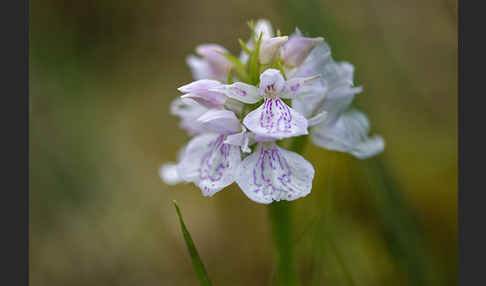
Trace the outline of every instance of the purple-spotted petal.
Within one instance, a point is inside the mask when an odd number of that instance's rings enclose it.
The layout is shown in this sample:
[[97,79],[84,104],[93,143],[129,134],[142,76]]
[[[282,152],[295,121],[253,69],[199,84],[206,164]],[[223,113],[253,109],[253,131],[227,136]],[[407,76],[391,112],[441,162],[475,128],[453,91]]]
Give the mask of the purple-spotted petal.
[[235,99],[244,103],[252,104],[257,102],[262,99],[258,94],[258,89],[254,86],[244,83],[240,82],[236,82],[230,85],[221,85],[213,87],[211,91],[223,94],[228,97]]
[[208,111],[200,116],[197,120],[206,131],[221,134],[232,134],[240,132],[241,128],[240,121],[232,111],[222,109],[218,110],[213,109]]
[[237,183],[247,197],[256,202],[267,204],[276,201],[284,200],[291,201],[304,196],[310,193],[315,172],[313,166],[299,154],[280,148],[274,143],[259,143],[254,152],[243,160],[240,167]]
[[225,135],[211,134],[203,134],[192,139],[188,144],[183,157],[177,168],[178,173],[184,181],[192,182],[200,188],[204,196],[211,196],[234,182],[236,178],[239,165],[241,161],[241,153],[239,147],[223,143]]
[[243,122],[246,127],[260,138],[278,139],[308,134],[307,128],[308,124],[306,118],[291,108],[278,98],[273,99],[267,98],[261,106],[251,112],[245,117]]
[[177,89],[185,94],[181,98],[190,98],[203,105],[209,108],[216,108],[220,107],[224,104],[226,100],[226,96],[220,92],[212,91],[211,89],[222,85],[219,81],[213,80],[204,79],[202,80],[198,80],[183,86],[182,86]]

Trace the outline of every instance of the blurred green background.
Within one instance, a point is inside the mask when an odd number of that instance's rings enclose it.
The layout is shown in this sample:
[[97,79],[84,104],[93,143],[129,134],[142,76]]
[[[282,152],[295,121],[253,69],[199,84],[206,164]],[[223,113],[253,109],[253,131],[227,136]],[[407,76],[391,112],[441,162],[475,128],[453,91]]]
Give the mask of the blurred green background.
[[354,101],[369,115],[373,132],[383,135],[387,144],[385,152],[376,158],[364,161],[308,145],[304,155],[316,168],[312,194],[293,203],[296,258],[301,285],[456,285],[457,276],[457,2],[448,0],[356,0],[322,1],[317,0],[223,1],[86,0],[82,1],[38,0],[30,2],[30,285],[198,285],[182,238],[172,200],[178,200],[187,225],[214,285],[270,285],[274,271],[273,248],[266,207],[249,200],[233,185],[208,200],[192,185],[167,186],[158,177],[158,168],[162,163],[175,160],[177,151],[188,138],[178,127],[178,119],[169,114],[169,103],[179,95],[176,88],[192,80],[184,59],[200,43],[217,42],[239,55],[238,38],[248,39],[247,19],[267,18],[284,33],[291,33],[296,26],[311,36],[323,36],[331,46],[335,59],[349,61],[356,66],[356,82],[365,89]]

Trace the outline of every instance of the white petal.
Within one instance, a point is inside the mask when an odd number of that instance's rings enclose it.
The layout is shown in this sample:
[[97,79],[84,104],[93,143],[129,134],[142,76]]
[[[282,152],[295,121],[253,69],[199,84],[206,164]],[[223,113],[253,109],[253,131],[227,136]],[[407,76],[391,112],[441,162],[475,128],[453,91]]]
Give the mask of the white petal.
[[290,201],[305,196],[310,193],[315,172],[313,166],[299,154],[280,148],[275,143],[259,143],[252,154],[245,158],[241,164],[237,183],[244,193],[253,201],[266,204],[273,201],[286,200]]
[[347,109],[352,102],[354,98],[354,96],[362,91],[361,87],[342,86],[332,89],[326,93],[326,97],[323,102],[316,109],[328,111],[328,119],[333,120],[337,118],[341,113]]
[[304,96],[300,96],[292,101],[292,107],[307,117],[312,115],[319,111],[325,110],[329,112],[328,118],[334,118],[347,108],[352,101],[355,94],[362,90],[353,87],[353,78],[354,68],[350,63],[344,62],[336,63],[331,56],[331,48],[324,42],[314,48],[302,64],[296,68],[286,72],[289,79],[297,77],[308,77],[317,74],[321,74],[320,85],[324,88],[324,92],[309,93]]
[[285,80],[283,76],[279,70],[270,68],[266,70],[260,75],[260,79],[259,88],[260,95],[270,97],[275,96],[279,96],[284,92],[286,88],[286,84]]
[[285,98],[297,98],[301,96],[305,96],[309,94],[313,94],[317,93],[321,94],[324,93],[324,88],[320,85],[318,80],[320,77],[320,75],[315,75],[315,76],[303,78],[299,77],[290,79],[286,82],[286,87],[283,93],[281,93],[280,97]]
[[348,62],[338,62],[330,61],[327,65],[323,66],[323,76],[327,83],[330,87],[343,86],[352,86],[354,77],[354,66]]
[[177,164],[173,163],[167,163],[162,165],[159,169],[159,175],[162,180],[167,184],[170,185],[174,185],[179,183],[183,181],[178,174],[177,168]]
[[262,41],[259,54],[259,59],[261,64],[268,64],[272,61],[279,50],[279,49],[288,39],[287,35],[282,37],[276,37],[268,39]]
[[383,138],[382,137],[378,135],[374,135],[373,137],[368,138],[364,141],[355,146],[355,147],[351,152],[351,154],[360,159],[365,159],[373,156],[380,153],[384,150],[385,146],[385,142]]
[[203,44],[196,47],[196,52],[203,57],[203,58],[209,65],[213,74],[212,78],[220,80],[226,80],[229,72],[233,65],[234,64],[221,54],[229,52],[223,47],[217,44]]
[[306,118],[288,106],[279,98],[274,99],[265,99],[264,103],[258,108],[249,113],[244,119],[243,122],[247,128],[259,137],[278,139],[279,140],[284,138],[308,134],[307,128],[308,124]]
[[195,80],[206,79],[212,78],[215,76],[214,75],[210,66],[208,62],[201,58],[193,55],[191,55],[187,57],[186,62],[187,64],[190,68],[193,76]]
[[243,126],[242,125],[242,130],[240,133],[228,135],[225,140],[224,143],[241,147],[241,150],[246,153],[250,153],[252,151],[249,147],[249,145],[250,133],[247,132],[245,127]]
[[240,115],[243,111],[245,105],[241,102],[232,98],[227,98],[226,103],[225,101],[224,108],[226,109],[234,112],[235,114]]
[[283,60],[286,66],[296,67],[302,64],[308,56],[314,47],[324,42],[323,37],[311,38],[292,35],[286,43],[282,46],[281,51],[282,60]]
[[188,84],[182,86],[178,88],[179,91],[185,93],[199,93],[208,92],[210,88],[216,87],[221,85],[221,83],[216,80],[203,79],[195,81],[194,81]]
[[220,134],[231,134],[236,133],[241,131],[240,121],[232,111],[222,109],[218,110],[216,109],[212,109],[200,116],[197,120],[202,126],[206,130],[210,132],[214,132]]
[[362,159],[378,154],[384,149],[384,141],[380,136],[368,137],[369,129],[369,122],[364,113],[353,109],[345,112],[341,115],[333,122],[326,121],[312,128],[311,133],[311,140],[317,145],[330,150],[350,153],[356,157]]
[[307,77],[315,75],[324,73],[324,69],[329,63],[333,62],[331,55],[331,50],[327,43],[323,42],[312,49],[311,53],[307,57],[301,65],[296,68],[286,72],[287,78],[300,77]]
[[262,40],[265,40],[270,38],[274,36],[274,32],[271,24],[270,21],[269,21],[265,19],[259,19],[256,23],[254,29],[255,34],[258,39],[259,36],[261,32],[262,34]]
[[257,102],[263,98],[258,95],[258,89],[254,86],[241,82],[237,82],[230,85],[223,85],[210,89],[210,91],[219,92],[229,97],[240,101],[244,103],[252,104]]
[[292,98],[292,107],[297,111],[306,117],[310,117],[313,116],[325,100],[327,91],[323,84],[321,78],[310,82],[306,87],[301,90],[298,95]]
[[314,126],[319,124],[325,120],[326,120],[328,111],[321,111],[314,116],[308,119],[308,126]]
[[181,161],[178,165],[178,173],[184,181],[195,183],[201,189],[204,196],[211,196],[222,189],[235,181],[239,165],[241,161],[241,155],[239,147],[223,143],[225,136],[216,134],[202,134],[192,139],[188,144],[183,157]]
[[327,94],[324,103],[317,108],[329,111],[328,119],[334,119],[341,113],[349,107],[354,98],[354,96],[362,91],[362,87],[353,87],[353,81],[354,67],[350,63],[344,62],[338,62],[331,61],[326,65],[324,66],[323,73],[324,84],[327,89]]
[[198,134],[201,130],[201,124],[195,120],[204,113],[208,111],[207,108],[199,104],[193,100],[188,98],[184,99],[180,98],[176,98],[171,104],[171,114],[178,116],[181,120],[180,127],[184,129],[191,135]]
[[185,85],[178,88],[179,92],[187,93],[180,97],[183,98],[190,98],[203,105],[209,108],[218,108],[224,105],[227,98],[224,94],[209,90],[222,85],[219,81],[214,80],[202,79],[203,80],[198,80]]

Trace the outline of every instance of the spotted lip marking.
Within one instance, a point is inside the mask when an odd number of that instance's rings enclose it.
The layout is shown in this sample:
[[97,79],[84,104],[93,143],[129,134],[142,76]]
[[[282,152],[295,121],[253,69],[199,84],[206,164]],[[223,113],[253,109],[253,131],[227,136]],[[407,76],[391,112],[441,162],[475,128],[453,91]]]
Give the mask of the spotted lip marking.
[[[276,146],[268,149],[261,147],[259,157],[257,162],[253,169],[253,184],[256,188],[252,191],[257,194],[261,192],[266,197],[270,197],[275,200],[279,200],[283,198],[292,199],[295,192],[289,184],[291,183],[291,170],[286,160]],[[275,180],[281,184],[275,185],[271,178],[276,176]]]
[[230,167],[229,158],[229,154],[231,146],[227,144],[223,144],[224,139],[224,135],[220,135],[217,139],[209,143],[208,142],[209,151],[202,157],[198,171],[200,180],[204,180],[208,179],[212,182],[216,182],[220,180],[223,176],[224,170]]
[[[278,99],[265,99],[263,110],[260,116],[260,127],[266,130],[266,134],[279,133],[292,133],[292,116],[289,108],[281,99],[277,98]],[[274,108],[276,108],[278,112],[274,112]],[[278,116],[278,118],[275,117]]]

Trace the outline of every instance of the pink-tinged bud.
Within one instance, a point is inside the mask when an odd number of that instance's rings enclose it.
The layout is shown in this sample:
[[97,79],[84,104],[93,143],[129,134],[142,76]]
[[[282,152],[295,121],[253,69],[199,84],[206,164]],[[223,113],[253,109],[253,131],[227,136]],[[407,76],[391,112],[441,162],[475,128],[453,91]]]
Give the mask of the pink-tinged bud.
[[292,67],[299,66],[305,59],[309,54],[314,46],[318,45],[320,43],[324,40],[322,37],[312,38],[303,37],[299,36],[291,36],[287,42],[282,46],[282,59],[286,65]]
[[222,93],[209,90],[221,86],[220,82],[213,80],[199,80],[178,88],[179,91],[185,93],[181,98],[190,98],[203,105],[209,108],[217,108],[222,106],[225,102],[227,97]]
[[261,64],[269,64],[274,58],[280,47],[286,42],[287,42],[288,38],[287,36],[282,36],[284,37],[276,37],[272,38],[262,41],[259,54],[259,59]]
[[219,45],[215,44],[203,44],[205,45],[200,45],[196,47],[196,51],[210,66],[215,78],[223,80],[227,78],[228,73],[233,66],[233,65],[226,57],[221,54],[224,53],[229,53],[226,49]]

